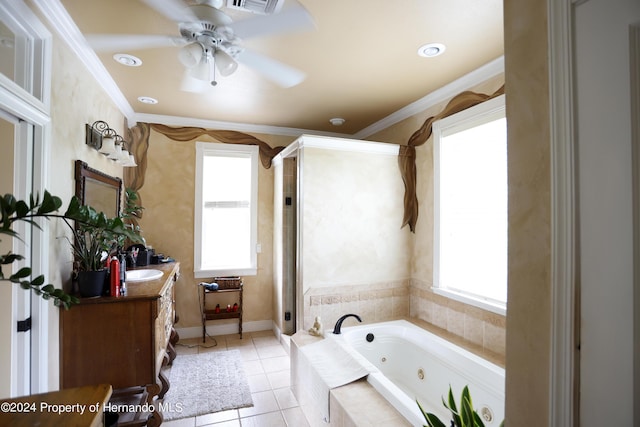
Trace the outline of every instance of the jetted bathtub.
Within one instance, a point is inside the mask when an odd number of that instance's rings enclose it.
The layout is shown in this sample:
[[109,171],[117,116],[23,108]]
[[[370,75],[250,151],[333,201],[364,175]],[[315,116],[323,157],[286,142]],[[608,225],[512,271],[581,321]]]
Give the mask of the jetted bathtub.
[[366,380],[413,425],[420,426],[424,425],[425,421],[416,403],[417,399],[426,412],[431,412],[439,416],[442,421],[448,425],[451,418],[450,413],[442,404],[442,398],[446,398],[451,385],[457,406],[463,387],[468,385],[474,408],[488,427],[498,427],[504,418],[504,369],[405,320],[387,322],[343,328],[341,335],[330,336],[350,351],[356,350],[356,357],[371,371]]

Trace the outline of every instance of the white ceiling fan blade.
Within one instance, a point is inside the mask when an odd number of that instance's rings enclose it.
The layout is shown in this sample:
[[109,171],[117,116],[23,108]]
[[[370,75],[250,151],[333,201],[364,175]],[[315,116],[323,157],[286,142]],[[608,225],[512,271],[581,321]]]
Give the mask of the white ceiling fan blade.
[[190,22],[197,21],[197,18],[182,0],[142,0],[144,3],[169,19],[176,22]]
[[184,43],[181,38],[163,35],[124,35],[102,34],[90,34],[85,37],[90,45],[96,52],[113,51],[122,51],[172,46],[178,46]]
[[239,62],[250,67],[272,81],[285,88],[292,87],[302,82],[306,76],[302,71],[265,56],[245,49],[236,59]]
[[315,28],[315,24],[312,17],[306,9],[300,5],[293,6],[295,7],[286,8],[275,14],[255,17],[234,22],[229,26],[233,31],[236,36],[246,39],[254,37],[308,30]]

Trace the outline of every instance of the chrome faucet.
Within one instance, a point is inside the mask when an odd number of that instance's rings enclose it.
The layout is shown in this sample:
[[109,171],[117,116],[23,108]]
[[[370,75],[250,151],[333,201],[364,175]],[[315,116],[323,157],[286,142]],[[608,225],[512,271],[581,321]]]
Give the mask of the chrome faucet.
[[333,334],[341,334],[341,328],[342,324],[346,318],[350,317],[354,317],[360,322],[362,322],[362,320],[358,315],[354,314],[348,314],[341,316],[337,321],[334,327]]

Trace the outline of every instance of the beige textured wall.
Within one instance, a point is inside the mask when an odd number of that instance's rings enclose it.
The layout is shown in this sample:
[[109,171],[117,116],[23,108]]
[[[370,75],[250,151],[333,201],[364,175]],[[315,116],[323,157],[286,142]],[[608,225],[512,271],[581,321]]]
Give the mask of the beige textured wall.
[[[123,132],[124,118],[108,96],[68,47],[56,38],[54,39],[51,107],[52,127],[52,138],[49,176],[50,182],[49,191],[62,198],[64,209],[75,192],[74,163],[76,159],[84,160],[90,166],[113,176],[122,177],[122,168],[85,144],[85,124],[100,120],[106,121],[119,132]],[[70,287],[71,263],[72,259],[71,249],[66,239],[60,237],[70,235],[68,228],[60,221],[50,221],[50,269],[47,280],[57,286],[63,285],[68,291]],[[49,354],[50,383],[57,385],[59,381],[58,334],[58,311],[53,309],[49,321]]]
[[547,33],[547,2],[543,0],[509,0],[504,2],[505,30],[506,108],[508,128],[509,194],[509,283],[507,327],[506,426],[548,425],[549,413],[550,328],[552,315],[550,309],[550,166],[549,101]]
[[[181,263],[181,276],[176,285],[176,309],[180,320],[177,328],[188,328],[201,326],[197,283],[203,279],[195,279],[193,269],[195,181],[195,140],[187,142],[174,141],[152,130],[149,140],[148,163],[144,185],[139,191],[142,205],[145,209],[140,225],[147,243],[159,252],[172,257]],[[244,305],[243,322],[272,320],[274,295],[273,290],[273,170],[259,166],[258,211],[258,241],[262,248],[262,253],[258,254],[258,275],[244,277]],[[272,146],[285,146],[291,142],[291,138],[271,135],[254,135]],[[198,141],[215,142],[211,137],[203,136]],[[231,295],[228,304],[238,301]],[[228,321],[217,321],[216,326]],[[227,300],[221,300],[225,305]]]
[[303,192],[303,256],[304,291],[316,287],[366,283],[408,278],[407,235],[399,230],[402,218],[399,208],[402,204],[402,183],[397,166],[397,156],[304,147],[303,152],[302,180]]

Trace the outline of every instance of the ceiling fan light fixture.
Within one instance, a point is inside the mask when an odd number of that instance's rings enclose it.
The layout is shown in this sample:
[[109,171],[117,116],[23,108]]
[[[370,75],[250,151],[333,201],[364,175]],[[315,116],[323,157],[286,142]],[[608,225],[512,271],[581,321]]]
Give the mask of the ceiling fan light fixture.
[[440,43],[431,43],[421,46],[418,50],[418,55],[423,57],[430,58],[438,56],[442,54],[446,49],[445,45]]
[[191,68],[188,73],[192,77],[201,81],[210,81],[210,65],[209,61],[207,57],[202,57],[201,61],[194,67]]
[[202,93],[208,88],[209,82],[196,79],[191,74],[191,70],[187,70],[184,74],[180,85],[180,89],[185,92],[196,93]]
[[234,73],[238,69],[238,64],[230,55],[225,52],[221,50],[217,50],[214,55],[215,65],[220,73],[222,75],[226,77]]
[[180,61],[184,66],[188,68],[192,68],[198,65],[202,59],[204,50],[201,44],[195,42],[184,46],[180,49],[178,53],[178,57]]

